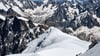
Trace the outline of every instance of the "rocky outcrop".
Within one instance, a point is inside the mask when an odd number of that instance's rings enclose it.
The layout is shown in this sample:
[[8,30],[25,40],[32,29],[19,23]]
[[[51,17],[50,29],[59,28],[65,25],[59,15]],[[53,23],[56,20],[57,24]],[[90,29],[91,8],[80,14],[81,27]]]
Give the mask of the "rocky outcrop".
[[30,21],[25,21],[21,20],[16,17],[10,17],[12,18],[8,18],[4,21],[0,20],[1,21],[0,24],[1,25],[0,28],[0,55],[3,56],[7,54],[15,53],[19,53],[23,50],[25,49],[27,43],[34,39],[34,38],[38,38],[38,35],[42,34],[44,31],[45,30],[49,27],[42,25],[37,25],[37,26],[29,20]]

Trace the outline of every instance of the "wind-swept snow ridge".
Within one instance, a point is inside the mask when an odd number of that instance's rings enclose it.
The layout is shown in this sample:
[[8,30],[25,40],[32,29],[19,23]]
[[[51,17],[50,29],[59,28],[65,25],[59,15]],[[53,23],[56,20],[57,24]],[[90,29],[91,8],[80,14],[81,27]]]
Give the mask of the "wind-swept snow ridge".
[[[36,53],[40,56],[75,56],[76,54],[83,53],[87,50],[90,43],[88,42],[87,42],[80,40],[77,38],[73,36],[71,36],[67,34],[64,33],[56,28],[52,27],[50,27],[46,32],[39,36],[40,37],[30,42],[27,46],[29,46],[22,52],[23,53],[19,55],[19,53],[17,56],[23,55],[24,53],[24,55],[29,53],[29,54],[32,53]],[[11,55],[14,56],[16,55]],[[29,55],[25,55],[27,56]]]
[[77,38],[73,36],[71,36],[67,34],[64,33],[56,28],[52,27],[50,27],[46,32],[39,36],[40,37],[32,41],[27,45],[28,47],[24,50],[22,54],[29,53],[34,53],[34,52],[38,54],[40,55],[38,56],[74,56],[79,53],[83,53],[87,50],[90,43],[88,42],[87,42],[80,40]]

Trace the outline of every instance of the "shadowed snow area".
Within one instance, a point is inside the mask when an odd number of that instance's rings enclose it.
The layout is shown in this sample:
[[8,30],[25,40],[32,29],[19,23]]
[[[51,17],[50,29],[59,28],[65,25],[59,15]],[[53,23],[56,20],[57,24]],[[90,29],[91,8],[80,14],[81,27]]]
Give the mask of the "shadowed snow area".
[[[40,37],[32,41],[28,44],[27,43],[27,47],[21,54],[11,55],[7,55],[10,56],[75,56],[76,54],[83,53],[87,50],[89,45],[90,45],[90,43],[85,41],[80,40],[76,37],[72,36],[69,35],[64,33],[56,28],[52,27],[50,27],[46,32],[39,36]],[[35,53],[36,54],[38,55],[28,55],[28,53],[31,54]]]
[[85,53],[79,56],[100,56],[100,43],[98,44],[91,49],[89,50]]

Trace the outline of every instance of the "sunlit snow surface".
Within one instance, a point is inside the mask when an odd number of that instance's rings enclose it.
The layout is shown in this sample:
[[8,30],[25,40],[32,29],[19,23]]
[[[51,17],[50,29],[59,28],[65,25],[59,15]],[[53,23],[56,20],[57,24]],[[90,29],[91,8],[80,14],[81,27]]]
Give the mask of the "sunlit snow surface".
[[6,20],[5,16],[1,15],[0,14],[0,19],[5,20]]
[[23,7],[23,5],[20,1],[16,0],[14,0],[17,4],[18,5],[20,6],[18,7]]
[[[13,56],[18,56],[22,55],[23,56],[24,53],[24,56],[25,56],[26,53],[26,55],[27,56],[35,56],[35,55],[27,55],[29,52],[29,54],[32,53],[32,54],[35,53],[39,55],[36,55],[36,56],[75,56],[76,54],[83,53],[88,49],[88,47],[90,44],[91,43],[80,40],[76,37],[72,36],[69,35],[64,33],[56,28],[52,27],[50,27],[46,32],[39,36],[40,37],[30,42],[27,46],[29,46],[21,53],[23,54],[16,55],[18,54],[14,55],[10,55]],[[10,56],[9,54],[8,56]]]
[[2,9],[6,11],[9,9],[5,7],[1,1],[0,3],[0,9]]

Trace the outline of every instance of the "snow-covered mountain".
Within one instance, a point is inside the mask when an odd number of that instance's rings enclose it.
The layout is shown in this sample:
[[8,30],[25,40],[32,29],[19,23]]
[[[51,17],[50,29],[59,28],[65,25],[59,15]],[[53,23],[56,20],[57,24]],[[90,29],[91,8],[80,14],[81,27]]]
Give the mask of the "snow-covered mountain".
[[[38,19],[39,17],[38,18],[35,17],[35,14],[37,15],[38,17],[38,15],[36,13],[40,12],[41,12],[41,10],[43,9],[40,9],[42,6],[41,7],[37,7],[37,8],[33,6],[36,6],[36,4],[30,0],[19,0],[21,1],[17,0],[0,0],[0,56],[5,56],[6,54],[19,53],[23,51],[21,50],[24,50],[27,43],[34,39],[34,38],[38,38],[38,35],[44,32],[44,30],[45,30],[49,27],[45,25],[44,27],[44,25],[39,23],[34,23],[36,22],[40,21],[38,20],[39,21],[35,20],[36,19]],[[45,17],[46,17],[46,14],[42,15]],[[47,9],[44,10],[48,10],[47,12],[49,12],[50,11]],[[35,8],[36,8],[34,11],[32,10]],[[34,13],[34,18],[32,15]],[[43,14],[45,12],[43,11],[42,11]],[[40,10],[36,9],[39,8]],[[34,20],[36,21],[34,21],[33,23],[33,19]],[[40,16],[40,19],[42,17]],[[40,20],[41,22],[43,21]],[[35,11],[37,12],[35,13]],[[49,15],[48,13],[47,15]],[[44,28],[46,29],[43,29]]]
[[[22,55],[23,56],[23,55],[28,56],[33,56],[31,55],[27,55],[29,54],[33,54],[34,52],[34,56],[74,56],[80,53],[84,53],[88,48],[88,46],[91,44],[89,42],[83,41],[73,36],[67,35],[69,34],[64,33],[58,29],[53,27],[50,27],[48,30],[41,35],[39,36],[40,37],[32,41],[28,44],[27,43],[27,48],[21,53],[23,54],[10,55],[13,56],[18,56]],[[10,56],[9,54],[8,56]]]
[[[83,33],[85,33],[84,30],[84,29],[85,27],[88,29],[85,29],[86,30],[90,29],[94,29],[93,32],[92,32],[88,34],[86,34],[86,37],[87,35],[89,39],[87,40],[83,35],[83,37],[82,41],[83,40],[89,41],[89,40],[92,41],[91,38],[90,36],[89,38],[89,35],[93,34],[94,36],[95,32],[94,34],[95,30],[95,28],[96,26],[99,30],[100,24],[100,16],[99,18],[100,14],[99,11],[100,13],[100,5],[99,7],[100,3],[99,4],[100,1],[98,0],[92,0],[94,1],[90,0],[86,0],[88,1],[82,0],[84,1],[78,0],[74,0],[77,2],[73,3],[72,2],[72,1],[67,0],[63,3],[55,3],[51,1],[48,2],[49,5],[49,3],[52,4],[56,5],[57,9],[56,9],[54,14],[53,15],[53,16],[48,19],[47,19],[45,23],[48,25],[57,27],[58,28],[63,31],[72,35],[74,35],[80,38],[81,39],[79,35],[83,32]],[[79,33],[77,33],[75,31],[79,32],[78,31],[78,30],[81,31],[83,31]],[[99,40],[100,37],[98,37],[98,39],[99,41],[100,39]],[[80,29],[81,28],[83,29]]]
[[[26,49],[28,43],[33,40],[34,42],[34,39],[38,39],[41,34],[45,32],[48,28],[52,26],[57,28],[64,32],[69,34],[72,35],[77,36],[79,39],[87,41],[93,41],[95,40],[100,41],[100,34],[99,36],[100,30],[100,5],[100,0],[65,0],[62,2],[57,2],[57,0],[43,0],[42,2],[38,2],[30,0],[0,0],[0,56],[4,56],[8,54],[11,54],[20,53],[24,50]],[[56,41],[55,38],[54,41]],[[65,43],[67,41],[66,39]],[[69,41],[68,43],[70,44]],[[60,33],[62,33],[61,31]],[[62,35],[61,37],[63,37]],[[74,41],[73,39],[72,41]],[[77,39],[76,41],[78,41]],[[49,44],[48,42],[47,44]],[[79,44],[78,46],[80,46]]]

